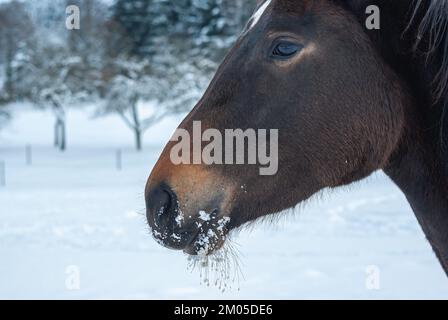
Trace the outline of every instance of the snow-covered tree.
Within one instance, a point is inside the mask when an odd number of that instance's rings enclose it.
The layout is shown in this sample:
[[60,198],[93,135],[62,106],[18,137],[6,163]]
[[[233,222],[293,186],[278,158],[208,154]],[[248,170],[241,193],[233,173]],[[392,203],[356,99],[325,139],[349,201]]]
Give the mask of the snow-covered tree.
[[[223,55],[236,38],[255,5],[255,0],[99,0],[73,0],[13,1],[0,4],[0,99],[0,104],[17,99],[29,99],[38,106],[52,111],[55,117],[55,145],[62,150],[66,147],[65,125],[68,107],[73,107],[82,102],[93,102],[101,100],[99,114],[118,114],[134,132],[137,148],[141,148],[142,136],[146,129],[168,115],[188,111],[200,97]],[[81,30],[67,30],[65,26],[65,6],[75,3],[81,10]]]
[[[54,142],[56,147],[61,150],[65,150],[67,143],[66,125],[67,117],[67,108],[76,106],[83,102],[91,102],[99,98],[103,87],[102,74],[103,64],[102,60],[103,51],[107,50],[105,43],[106,39],[103,35],[107,18],[107,6],[100,0],[55,0],[41,2],[23,3],[24,8],[34,22],[33,33],[33,40],[32,44],[20,42],[15,45],[15,52],[8,65],[11,75],[10,79],[14,85],[14,93],[17,98],[23,100],[29,100],[37,106],[51,111],[55,117],[54,134]],[[67,4],[77,4],[81,10],[81,30],[66,30],[65,25],[65,10],[63,10]],[[5,34],[9,35],[15,29],[10,27],[11,31]]]
[[154,17],[151,12],[151,6],[154,2],[154,0],[117,0],[113,8],[113,20],[120,25],[123,31],[123,36],[130,42],[131,48],[131,54],[134,56],[138,56],[146,54],[146,48],[151,37],[154,25],[155,24]]
[[98,69],[99,59],[99,55],[105,46],[104,39],[104,33],[108,31],[107,29],[106,23],[109,19],[109,10],[107,6],[103,1],[97,0],[65,0],[67,6],[72,5],[77,5],[80,9],[80,29],[66,30],[63,32],[66,38],[67,44],[71,52],[81,57],[86,68],[93,68]]
[[125,33],[132,43],[132,54],[146,57],[158,54],[160,48],[159,43],[160,38],[168,38],[192,57],[200,56],[219,61],[227,50],[231,46],[243,27],[246,20],[255,5],[255,0],[179,0],[175,1],[157,0],[117,0],[113,8],[113,20],[122,26]]
[[32,42],[33,36],[33,24],[29,14],[24,4],[18,1],[12,1],[0,4],[0,62],[3,62],[4,73],[4,81],[2,91],[3,91],[2,95],[3,99],[13,100],[18,98],[16,94],[15,89],[17,83],[14,71],[13,63],[17,55]]
[[167,116],[188,111],[198,99],[208,80],[197,67],[190,64],[172,60],[173,64],[169,68],[165,66],[162,60],[171,60],[165,57],[157,62],[126,57],[120,57],[115,60],[115,69],[117,73],[110,79],[106,95],[106,100],[98,113],[99,115],[112,114],[117,114],[134,133],[136,149],[142,150],[142,136],[146,130]]
[[76,55],[72,55],[63,44],[53,43],[47,43],[44,47],[38,49],[32,58],[26,66],[32,73],[27,77],[27,81],[32,82],[31,90],[29,94],[38,107],[46,109],[51,111],[55,117],[54,134],[54,144],[59,150],[64,151],[67,145],[66,140],[67,107],[80,102],[92,95],[91,88],[85,84],[85,79],[82,73],[82,59]]
[[119,28],[121,32],[113,33],[108,36],[117,42],[107,42],[111,48],[120,48],[123,43],[127,43],[127,50],[118,50],[112,57],[109,49],[103,59],[106,63],[103,73],[106,79],[106,102],[99,114],[115,113],[119,115],[134,132],[137,149],[141,149],[142,135],[148,128],[169,114],[188,111],[200,97],[223,55],[231,45],[244,25],[243,18],[249,15],[251,10],[255,5],[255,0],[180,0],[176,1],[156,0],[117,0],[112,8],[112,21],[114,26]]

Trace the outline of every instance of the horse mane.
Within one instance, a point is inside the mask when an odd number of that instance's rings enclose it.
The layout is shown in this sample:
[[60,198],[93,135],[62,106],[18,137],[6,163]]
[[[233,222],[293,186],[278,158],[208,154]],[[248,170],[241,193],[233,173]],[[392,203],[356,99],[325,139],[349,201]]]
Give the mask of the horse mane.
[[378,46],[385,59],[399,72],[409,79],[412,84],[422,111],[427,117],[427,127],[434,133],[434,142],[440,150],[441,159],[446,163],[446,171],[448,175],[448,26],[448,0],[332,0],[353,13],[364,26],[366,14],[365,10],[368,5],[376,4],[388,11],[381,13],[381,31],[368,33]]
[[423,16],[418,23],[414,47],[414,51],[418,51],[420,47],[423,47],[423,53],[426,57],[427,62],[438,63],[438,70],[432,84],[432,95],[435,103],[442,101],[444,104],[448,103],[447,99],[448,81],[448,38],[447,34],[448,26],[448,1],[444,0],[416,0],[414,11],[409,25],[415,22],[420,10],[423,8]]
[[[415,0],[415,8],[409,25],[416,23],[416,33],[413,51],[424,55],[427,65],[436,66],[432,72],[433,80],[431,84],[431,95],[433,104],[437,107],[440,118],[438,129],[440,152],[442,159],[446,163],[445,168],[448,173],[448,134],[446,131],[448,127],[448,37],[447,33],[448,29],[448,0]],[[421,18],[417,18],[420,14]]]

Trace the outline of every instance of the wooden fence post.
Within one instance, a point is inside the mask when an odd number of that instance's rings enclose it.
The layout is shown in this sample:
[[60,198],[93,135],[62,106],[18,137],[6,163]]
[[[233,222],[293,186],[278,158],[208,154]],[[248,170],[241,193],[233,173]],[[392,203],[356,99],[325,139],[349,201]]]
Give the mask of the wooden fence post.
[[0,161],[0,187],[6,187],[6,166],[5,161]]
[[33,165],[32,164],[32,149],[31,145],[27,145],[26,148],[26,164],[29,166]]
[[123,170],[122,169],[122,152],[119,148],[116,152],[116,169],[119,171]]

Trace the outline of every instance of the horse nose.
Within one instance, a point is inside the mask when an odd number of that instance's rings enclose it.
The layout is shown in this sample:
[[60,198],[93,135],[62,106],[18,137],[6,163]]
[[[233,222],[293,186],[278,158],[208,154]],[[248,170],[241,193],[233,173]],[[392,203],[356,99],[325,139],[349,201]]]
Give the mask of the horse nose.
[[175,216],[177,209],[177,203],[175,194],[168,186],[160,185],[155,188],[147,195],[146,200],[146,212],[148,221],[151,226],[152,227],[158,230],[164,230],[168,227],[171,220],[175,218]]
[[189,243],[193,234],[192,227],[192,223],[185,225],[183,217],[178,204],[177,197],[174,191],[166,185],[159,185],[150,191],[146,198],[146,212],[148,223],[156,240],[162,245],[171,249],[180,250],[184,249]]

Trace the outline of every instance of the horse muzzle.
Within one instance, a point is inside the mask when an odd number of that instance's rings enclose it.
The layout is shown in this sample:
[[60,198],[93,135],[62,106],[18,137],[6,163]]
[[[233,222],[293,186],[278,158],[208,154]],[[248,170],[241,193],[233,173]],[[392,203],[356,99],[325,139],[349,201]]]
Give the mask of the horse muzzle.
[[[172,187],[170,183],[165,182],[159,183],[153,183],[149,182],[147,187],[146,196],[146,216],[153,236],[157,242],[165,247],[176,250],[182,250],[186,253],[192,255],[208,255],[218,250],[224,245],[229,229],[230,217],[225,215],[224,198],[222,190],[213,192],[213,189],[202,190],[198,187],[185,190],[179,185]],[[181,191],[175,191],[177,187]]]

